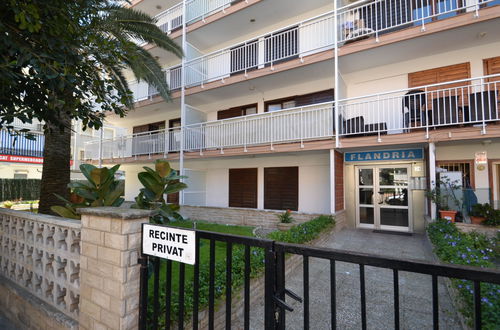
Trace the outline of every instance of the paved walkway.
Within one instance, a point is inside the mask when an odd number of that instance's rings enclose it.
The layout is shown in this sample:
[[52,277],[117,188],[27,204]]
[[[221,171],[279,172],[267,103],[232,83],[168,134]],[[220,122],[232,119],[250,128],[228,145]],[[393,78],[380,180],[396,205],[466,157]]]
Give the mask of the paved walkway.
[[[432,261],[431,248],[423,235],[406,236],[383,233],[377,233],[367,230],[347,229],[333,235],[324,246],[331,248],[376,254],[389,257],[416,259]],[[400,319],[401,329],[432,329],[432,299],[431,276],[400,272]],[[393,300],[393,274],[391,270],[369,267],[365,267],[367,314],[367,329],[394,329]],[[361,329],[359,276],[359,266],[337,261],[336,268],[337,311],[337,329]],[[330,265],[328,261],[311,258],[309,263],[310,281],[310,329],[331,329],[330,315]],[[444,286],[440,281],[439,285],[440,329],[462,329]],[[287,297],[287,302],[296,310],[286,314],[287,329],[303,329],[303,312],[302,305]],[[298,267],[286,280],[286,287],[303,298],[303,287],[302,267]],[[256,314],[252,327],[259,328]]]

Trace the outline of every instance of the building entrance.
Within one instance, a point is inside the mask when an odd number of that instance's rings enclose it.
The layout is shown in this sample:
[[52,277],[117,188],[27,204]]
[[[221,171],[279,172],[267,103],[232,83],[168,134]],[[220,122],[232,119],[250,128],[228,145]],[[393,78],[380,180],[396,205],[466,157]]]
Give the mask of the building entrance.
[[356,222],[358,227],[363,228],[369,228],[385,230],[410,231],[411,217],[411,204],[409,196],[409,181],[410,165],[399,165],[356,166]]

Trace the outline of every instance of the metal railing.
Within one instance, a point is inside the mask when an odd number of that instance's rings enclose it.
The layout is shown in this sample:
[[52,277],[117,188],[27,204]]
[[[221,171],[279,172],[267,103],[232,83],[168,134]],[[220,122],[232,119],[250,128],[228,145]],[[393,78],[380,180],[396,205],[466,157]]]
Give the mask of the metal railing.
[[233,74],[246,72],[268,66],[272,67],[277,62],[308,55],[333,47],[334,41],[333,13],[330,12],[263,35],[255,37],[250,40],[207,54],[191,60],[186,63],[186,86],[192,86],[227,77]]
[[97,139],[92,141],[86,142],[84,151],[85,159],[99,159],[99,151],[102,146],[102,159],[122,158],[140,156],[150,156],[158,154],[166,154],[170,152],[175,152],[180,150],[180,145],[181,133],[179,128],[172,128],[170,129],[139,133],[117,137],[110,139],[103,139],[102,143]]
[[192,0],[186,2],[186,12],[187,10],[186,23],[191,24],[197,21],[202,20],[218,11],[223,11],[231,5],[234,0]]
[[27,133],[22,133],[14,134],[10,133],[6,130],[2,129],[0,132],[0,154],[7,155],[21,156],[32,157],[43,157],[44,146],[45,138],[43,134],[37,133],[28,133],[32,135],[32,139],[29,139],[26,137]]
[[387,134],[404,133],[416,130],[424,130],[428,133],[430,129],[447,126],[468,125],[480,125],[485,130],[488,123],[500,120],[500,101],[499,97],[500,81],[492,81],[500,74],[460,80],[436,84],[339,100],[338,104],[339,136],[349,136],[378,134],[379,135]]
[[[134,102],[146,100],[158,95],[157,89],[153,86],[144,81],[133,81],[129,83],[129,87],[133,94],[134,98]],[[181,88],[182,76],[182,70],[181,66],[174,66],[164,70],[165,78],[166,81],[169,86],[170,90],[176,90]]]
[[185,126],[185,150],[221,149],[231,147],[244,147],[257,145],[309,140],[313,139],[328,138],[333,136],[333,109],[332,102],[271,112],[208,122]]
[[412,26],[420,25],[425,31],[425,25],[433,20],[450,17],[459,13],[468,12],[475,12],[477,17],[480,7],[494,2],[496,0],[474,0],[470,1],[454,0],[437,1],[429,0],[419,0],[415,1],[407,0],[380,0],[376,1],[360,1],[344,7],[339,10],[338,17],[340,31],[338,38],[338,43],[374,36],[377,38],[381,34]]
[[[417,260],[392,258],[372,254],[286,243],[262,239],[196,230],[194,266],[144,255],[138,260],[141,265],[139,328],[145,330],[147,326],[173,328],[175,321],[179,328],[245,328],[285,329],[287,312],[294,312],[295,305],[301,305],[303,324],[294,324],[305,329],[314,328],[327,320],[332,329],[346,328],[345,319],[336,317],[342,306],[348,305],[353,318],[360,316],[362,329],[367,329],[367,325],[373,315],[382,313],[386,320],[392,320],[395,329],[402,328],[408,313],[413,314],[403,302],[412,290],[423,290],[419,293],[433,303],[426,307],[420,306],[416,312],[424,323],[436,329],[440,326],[442,307],[439,285],[445,279],[453,278],[471,281],[474,323],[474,329],[482,329],[482,307],[487,303],[481,300],[481,286],[485,283],[500,284],[500,271],[494,269],[433,263]],[[389,270],[380,283],[389,295],[383,303],[384,307],[375,313],[369,313],[367,291],[372,293],[368,279],[381,270]],[[286,275],[288,269],[301,278],[302,298],[287,287],[295,284]],[[337,275],[344,275],[346,263],[358,269],[354,276],[360,285],[353,285],[343,277],[339,280]],[[312,278],[310,274],[320,263],[325,276]],[[348,289],[360,297],[354,301],[341,293]],[[320,314],[310,312],[313,303],[322,305]],[[429,286],[414,285],[416,275]],[[260,275],[258,289],[250,279]],[[233,312],[241,309],[243,315],[233,316]],[[226,308],[216,308],[220,299]],[[313,296],[318,290],[322,290],[320,296]],[[297,301],[292,307],[291,299]],[[429,314],[422,310],[433,310]],[[241,274],[236,282],[236,274]],[[299,271],[302,263],[302,275]],[[148,260],[153,266],[148,267]]]
[[154,17],[156,20],[157,24],[164,33],[170,34],[174,30],[178,28],[182,27],[183,21],[183,6],[182,2],[175,5],[168,9],[160,13]]

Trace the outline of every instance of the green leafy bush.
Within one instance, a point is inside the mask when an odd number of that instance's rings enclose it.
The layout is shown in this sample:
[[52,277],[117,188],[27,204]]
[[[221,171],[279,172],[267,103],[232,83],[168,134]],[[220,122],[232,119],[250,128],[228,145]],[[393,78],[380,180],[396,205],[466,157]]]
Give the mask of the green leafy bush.
[[13,200],[35,200],[39,198],[40,192],[40,179],[0,179],[0,201]]
[[330,215],[331,216],[322,215],[312,220],[298,225],[293,227],[287,231],[279,231],[273,232],[268,235],[268,238],[274,240],[282,242],[291,243],[296,243],[298,244],[307,242],[312,240],[318,237],[321,232],[328,228],[331,228],[335,223],[334,218]]
[[[454,223],[446,220],[439,220],[429,225],[427,230],[430,238],[434,246],[434,251],[441,261],[453,264],[491,268],[495,267],[493,260],[500,257],[499,251],[494,248],[498,246],[499,238],[488,239],[485,235],[474,233],[463,233],[458,230]],[[500,323],[500,285],[485,283],[481,283],[482,311],[482,325],[483,329],[500,329]],[[473,284],[471,281],[452,279],[452,283],[459,293],[465,307],[460,311],[469,321],[472,326],[474,306],[473,301]]]
[[290,210],[286,210],[286,211],[277,215],[277,216],[280,221],[280,223],[292,223],[294,220],[292,216],[291,217],[291,212]]

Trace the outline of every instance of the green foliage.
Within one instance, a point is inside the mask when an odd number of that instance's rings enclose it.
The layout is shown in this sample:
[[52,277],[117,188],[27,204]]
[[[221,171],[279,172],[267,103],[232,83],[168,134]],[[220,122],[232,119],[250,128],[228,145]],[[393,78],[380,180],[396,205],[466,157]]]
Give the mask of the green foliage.
[[124,70],[130,68],[138,80],[143,80],[154,85],[162,97],[169,99],[169,89],[159,64],[151,54],[132,40],[140,39],[153,44],[178,56],[182,56],[182,49],[155,25],[155,19],[132,8],[127,8],[113,0],[81,0],[77,1],[55,0],[6,0],[0,2],[0,47],[1,51],[0,64],[0,126],[9,126],[15,118],[30,123],[34,119],[53,125],[63,126],[62,116],[78,119],[87,127],[100,128],[106,112],[112,112],[124,117],[127,108],[133,107],[133,97],[124,75]]
[[16,200],[20,199],[25,200],[35,200],[39,198],[40,190],[40,179],[0,179],[0,201],[11,200]]
[[291,212],[290,210],[286,210],[286,211],[282,213],[277,215],[277,216],[281,223],[292,223],[294,220],[292,216],[291,217]]
[[312,220],[298,225],[293,227],[287,231],[278,231],[270,233],[268,236],[270,239],[282,242],[291,243],[296,243],[298,244],[307,242],[312,240],[318,237],[321,232],[325,230],[334,226],[335,222],[334,218],[332,216],[322,215]]
[[438,205],[440,210],[452,210],[450,209],[460,210],[462,207],[462,200],[456,196],[456,191],[462,188],[457,180],[453,181],[449,178],[445,178],[438,181],[436,187],[431,190],[426,191],[426,196],[433,202]]
[[88,180],[85,182],[73,182],[68,185],[74,195],[81,198],[75,198],[75,201],[69,201],[60,196],[57,197],[65,202],[65,206],[52,206],[51,210],[63,217],[75,219],[80,219],[80,215],[76,211],[77,208],[86,207],[113,206],[118,207],[125,201],[122,197],[124,193],[123,186],[120,181],[115,179],[115,174],[121,165],[116,165],[111,168],[104,167],[99,168],[89,164],[83,164],[79,166],[82,173]]
[[[291,232],[295,228],[300,228],[299,230],[295,229],[293,234],[289,236],[285,235],[278,237],[269,237],[278,241],[291,242],[280,238],[286,239],[290,237],[301,236],[295,241],[304,243],[314,239],[323,231],[333,226],[335,222],[332,216],[321,216],[310,221],[294,227],[287,232]],[[208,306],[209,296],[209,242],[205,240],[200,240],[200,261],[199,265],[200,277],[199,303],[200,310]],[[226,291],[226,246],[224,242],[216,242],[216,253],[214,285],[215,301],[223,298]],[[241,245],[233,245],[232,264],[232,292],[238,292],[244,284],[245,256],[245,248]],[[264,270],[265,253],[264,249],[251,247],[250,252],[251,279],[260,276]],[[193,306],[194,288],[191,284],[193,267],[186,264],[185,305],[185,318],[192,314]],[[173,321],[178,319],[178,286],[177,282],[178,263],[173,263],[173,270],[171,299],[172,303],[171,314]],[[239,232],[243,233],[247,232],[247,227],[214,225],[214,224],[201,223],[199,229],[235,234]],[[166,293],[165,277],[160,277],[160,328],[165,326],[165,305]],[[148,306],[148,318],[152,317],[153,296],[150,290]],[[172,224],[181,227],[189,227],[190,221],[181,221]],[[149,288],[152,289],[153,279],[151,277]],[[161,274],[165,274],[164,265],[162,265]],[[304,228],[309,233],[303,233]]]
[[500,210],[496,210],[488,203],[484,203],[486,204],[476,204],[472,206],[472,211],[470,214],[471,216],[484,217],[485,219],[482,224],[489,226],[499,226],[500,224]]
[[[469,234],[460,232],[454,224],[446,220],[439,220],[430,224],[427,230],[430,238],[434,246],[434,251],[441,261],[453,264],[491,268],[495,267],[493,260],[500,258],[500,251],[494,249],[500,241],[500,235],[493,239],[489,239],[485,236],[474,232]],[[500,285],[486,283],[482,283],[481,286],[482,329],[498,329],[500,326],[500,294]],[[469,321],[471,326],[474,308],[473,299],[473,284],[471,281],[452,279],[453,284],[460,294],[464,307],[461,312]]]
[[10,209],[15,203],[12,201],[4,201],[3,203],[3,207]]
[[138,173],[138,179],[144,187],[140,189],[140,193],[135,199],[136,203],[131,207],[141,209],[156,210],[159,212],[150,218],[153,223],[162,224],[171,221],[182,220],[182,216],[178,213],[179,205],[173,204],[167,204],[164,196],[170,194],[176,193],[188,187],[187,185],[179,180],[187,177],[177,175],[177,172],[171,168],[169,162],[165,160],[158,159],[155,163],[155,170],[148,167],[143,167],[146,171]]

